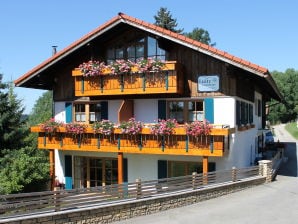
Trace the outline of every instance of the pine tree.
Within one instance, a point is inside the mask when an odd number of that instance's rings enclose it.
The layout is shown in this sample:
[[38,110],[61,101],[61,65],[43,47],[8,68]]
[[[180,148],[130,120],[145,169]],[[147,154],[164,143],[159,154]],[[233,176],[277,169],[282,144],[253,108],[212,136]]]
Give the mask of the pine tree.
[[24,109],[22,106],[21,101],[17,99],[12,83],[2,83],[2,76],[0,73],[0,194],[6,194],[27,191],[35,191],[41,189],[48,182],[49,172],[48,158],[45,153],[46,152],[37,149],[37,145],[29,137],[29,128],[26,122],[23,118],[23,113]]
[[176,19],[173,19],[170,11],[167,10],[167,8],[161,7],[159,11],[158,10],[157,15],[154,16],[155,22],[154,24],[158,26],[174,32],[180,33],[183,32],[183,29],[176,29],[176,28],[178,25]]

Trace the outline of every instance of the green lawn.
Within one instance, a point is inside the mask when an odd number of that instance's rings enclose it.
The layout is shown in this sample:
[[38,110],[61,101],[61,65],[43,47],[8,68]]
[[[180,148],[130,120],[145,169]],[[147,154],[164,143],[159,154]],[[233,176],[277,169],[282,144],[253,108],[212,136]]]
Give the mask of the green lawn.
[[297,123],[295,122],[291,123],[288,123],[285,128],[286,128],[287,131],[293,136],[294,136],[294,138],[298,140],[298,132]]

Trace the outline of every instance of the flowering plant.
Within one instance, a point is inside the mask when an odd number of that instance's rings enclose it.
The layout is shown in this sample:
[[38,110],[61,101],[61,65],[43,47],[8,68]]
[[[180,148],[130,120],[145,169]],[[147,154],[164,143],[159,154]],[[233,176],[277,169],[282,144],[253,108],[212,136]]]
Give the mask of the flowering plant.
[[42,124],[39,125],[41,129],[48,133],[52,133],[56,132],[58,128],[63,126],[63,123],[58,121],[57,120],[56,122],[54,118],[51,118],[51,119]]
[[120,59],[122,60],[117,60],[110,64],[109,67],[111,70],[111,74],[115,75],[119,74],[123,74],[130,73],[131,71],[131,69],[134,65],[134,63],[129,60],[125,61],[127,60]]
[[135,73],[141,73],[153,71],[153,72],[157,72],[161,71],[165,64],[165,62],[164,62],[159,59],[147,58],[149,59],[143,59],[139,60],[135,63],[129,60],[125,60],[123,59],[114,61],[114,62],[109,65],[107,65],[103,62],[92,60],[83,63],[79,65],[79,68],[84,76],[88,77],[93,76],[97,76],[102,75],[104,74],[104,70],[109,69],[111,70],[111,74],[114,75],[124,74],[128,73],[132,73],[132,67],[136,66],[139,70]]
[[149,71],[157,72],[161,71],[165,64],[165,63],[158,59],[155,59],[150,58],[146,59],[142,59],[138,61],[136,65],[137,65],[139,72],[151,72]]
[[98,121],[92,124],[92,127],[95,133],[98,133],[106,135],[111,135],[112,131],[113,133],[114,127],[114,123],[108,120],[103,119],[102,121]]
[[195,121],[191,123],[186,125],[186,133],[189,135],[195,136],[196,137],[200,135],[208,135],[210,132],[212,127],[207,120],[203,120],[205,121]]
[[84,76],[88,77],[89,76],[95,76],[102,75],[102,70],[106,67],[104,63],[105,62],[93,61],[95,60],[90,60],[90,61],[83,63],[79,65],[79,69],[80,69]]
[[131,118],[127,121],[123,122],[119,125],[120,130],[121,128],[122,133],[133,135],[139,134],[141,131],[143,127],[143,123],[139,121],[136,121],[135,118]]
[[176,119],[166,119],[168,120],[159,119],[157,124],[154,124],[151,128],[151,133],[157,135],[170,135],[174,133],[174,127],[175,129],[178,125]]
[[82,134],[84,133],[87,127],[87,125],[86,124],[78,123],[69,123],[65,124],[66,131],[69,133],[76,134],[74,135]]

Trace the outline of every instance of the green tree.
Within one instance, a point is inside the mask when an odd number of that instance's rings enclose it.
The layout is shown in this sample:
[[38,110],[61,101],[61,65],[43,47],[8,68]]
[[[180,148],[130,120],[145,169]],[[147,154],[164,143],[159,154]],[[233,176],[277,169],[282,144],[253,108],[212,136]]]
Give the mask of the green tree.
[[183,32],[183,29],[176,29],[177,25],[178,27],[177,20],[173,18],[171,12],[166,9],[168,8],[162,7],[161,7],[157,13],[158,14],[154,16],[155,22],[154,24],[158,26],[174,32],[180,33]]
[[48,165],[49,167],[48,158],[45,152],[37,149],[36,144],[32,142],[29,133],[29,129],[27,125],[27,121],[23,119],[23,113],[24,109],[21,101],[17,99],[12,83],[2,83],[2,79],[3,75],[0,74],[0,154],[0,194],[5,194],[29,191],[34,191],[38,190],[48,182],[49,172]]
[[31,126],[36,125],[42,123],[51,118],[53,114],[52,112],[53,102],[52,98],[53,96],[52,91],[47,91],[43,93],[41,97],[40,96],[34,105],[34,106],[30,115],[29,116],[29,125]]
[[269,121],[273,124],[280,122],[284,123],[288,122],[293,121],[297,118],[298,112],[298,107],[297,109],[298,101],[298,71],[293,69],[286,69],[285,73],[274,71],[272,75],[279,89],[285,100],[283,104],[277,102],[273,100],[269,103],[270,107],[270,112],[268,117]]
[[211,39],[208,31],[201,28],[195,27],[197,28],[194,28],[192,32],[186,33],[184,33],[184,35],[195,40],[199,41],[208,45],[214,46],[217,44],[215,43],[211,43]]

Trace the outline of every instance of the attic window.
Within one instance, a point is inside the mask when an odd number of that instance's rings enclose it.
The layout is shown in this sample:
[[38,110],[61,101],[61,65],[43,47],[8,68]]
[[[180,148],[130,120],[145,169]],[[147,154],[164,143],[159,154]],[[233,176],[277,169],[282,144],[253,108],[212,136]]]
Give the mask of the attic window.
[[132,41],[127,42],[120,45],[117,41],[113,44],[108,47],[107,52],[107,63],[109,64],[114,61],[120,59],[130,60],[134,62],[135,62],[139,59],[146,58],[157,58],[162,60],[166,60],[165,56],[166,54],[165,50],[164,50],[159,47],[156,39],[152,37],[148,36],[144,37],[140,37],[136,38]]

